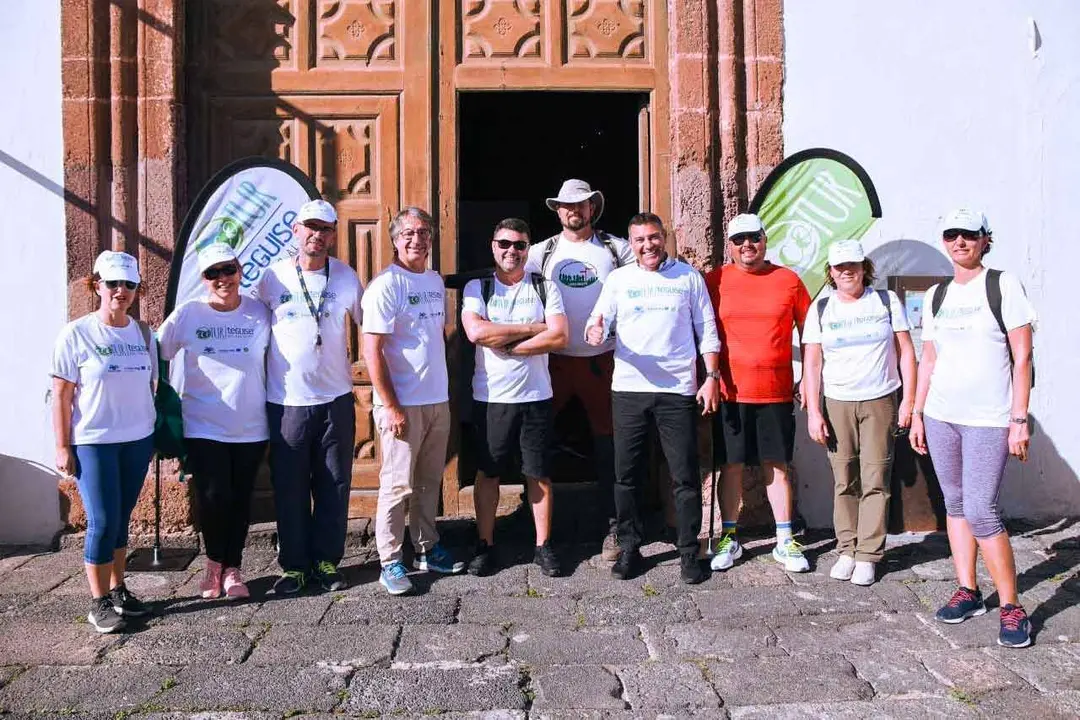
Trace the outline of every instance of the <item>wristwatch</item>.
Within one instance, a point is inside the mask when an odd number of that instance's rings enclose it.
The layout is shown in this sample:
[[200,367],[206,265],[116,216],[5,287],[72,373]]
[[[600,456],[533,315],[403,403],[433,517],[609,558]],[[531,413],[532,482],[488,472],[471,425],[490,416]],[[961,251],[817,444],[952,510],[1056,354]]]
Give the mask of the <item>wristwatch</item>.
[[721,376],[720,370],[712,370],[706,372],[706,377],[719,381]]
[[1028,421],[1028,417],[1013,417],[1009,419],[1012,424],[1025,425]]

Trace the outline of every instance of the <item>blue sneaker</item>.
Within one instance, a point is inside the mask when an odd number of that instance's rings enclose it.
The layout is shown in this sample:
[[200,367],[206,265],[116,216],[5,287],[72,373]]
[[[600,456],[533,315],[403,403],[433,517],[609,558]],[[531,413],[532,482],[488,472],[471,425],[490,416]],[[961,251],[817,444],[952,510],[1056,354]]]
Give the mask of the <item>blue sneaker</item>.
[[402,595],[410,592],[413,588],[411,581],[407,578],[407,570],[404,564],[398,560],[382,567],[380,578],[380,582],[391,595]]
[[950,624],[958,624],[970,618],[985,614],[987,610],[981,593],[979,589],[972,590],[961,586],[956,591],[946,605],[939,609],[935,615],[936,620]]
[[1021,648],[1029,646],[1031,642],[1030,632],[1031,624],[1027,614],[1023,607],[1007,604],[1000,608],[1000,628],[998,644],[1006,647]]
[[456,574],[462,572],[465,568],[465,563],[455,560],[440,544],[436,543],[427,552],[416,556],[413,563],[415,569],[446,574]]

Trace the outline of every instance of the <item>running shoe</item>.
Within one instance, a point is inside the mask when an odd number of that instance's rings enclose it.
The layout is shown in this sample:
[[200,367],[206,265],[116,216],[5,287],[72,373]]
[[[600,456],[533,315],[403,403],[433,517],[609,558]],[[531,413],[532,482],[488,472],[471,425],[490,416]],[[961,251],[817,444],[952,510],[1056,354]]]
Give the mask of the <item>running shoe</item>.
[[1000,627],[998,644],[1006,647],[1021,648],[1031,645],[1031,625],[1029,617],[1023,607],[1007,604],[1000,608]]
[[100,633],[113,633],[126,628],[126,622],[117,611],[110,596],[106,595],[100,598],[93,599],[90,610],[87,615],[88,622]]
[[800,573],[809,571],[809,564],[803,553],[803,546],[793,539],[788,539],[782,543],[778,543],[772,554],[775,561],[783,565],[786,572]]
[[126,588],[125,584],[122,583],[110,591],[109,596],[117,613],[128,618],[138,618],[146,616],[150,614],[150,608],[141,601],[132,593]]
[[710,564],[711,569],[715,571],[721,571],[729,569],[734,565],[735,561],[741,558],[743,553],[743,548],[736,538],[735,533],[724,533],[721,538]]
[[342,575],[334,563],[327,561],[321,561],[313,569],[311,574],[313,579],[325,590],[331,592],[335,592],[343,590],[347,587],[347,583]]
[[413,587],[407,576],[407,571],[405,566],[401,561],[396,561],[382,567],[380,578],[380,582],[390,595],[402,595],[411,591]]
[[414,558],[414,568],[420,570],[448,574],[456,574],[462,572],[465,568],[465,562],[455,561],[449,552],[443,548],[440,544],[436,543],[425,553],[421,553]]
[[981,591],[977,588],[973,590],[960,586],[945,605],[936,612],[935,619],[941,622],[951,624],[958,624],[970,618],[985,614],[987,609],[984,603]]
[[200,586],[201,596],[206,599],[211,599],[220,597],[223,591],[222,580],[222,575],[223,569],[222,564],[211,560],[208,557]]

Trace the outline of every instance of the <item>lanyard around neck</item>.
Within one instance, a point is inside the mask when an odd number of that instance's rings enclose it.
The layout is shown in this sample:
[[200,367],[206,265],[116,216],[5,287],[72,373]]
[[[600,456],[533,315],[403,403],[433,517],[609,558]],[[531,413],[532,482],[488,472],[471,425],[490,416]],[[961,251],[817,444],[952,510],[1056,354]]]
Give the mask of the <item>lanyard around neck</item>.
[[329,282],[330,267],[329,258],[327,258],[324,268],[324,274],[326,282],[323,291],[320,295],[319,304],[316,306],[308,290],[298,258],[295,264],[296,269],[301,290],[310,312],[316,323],[317,331],[315,346],[318,347],[322,344],[320,324],[323,308],[328,288]]

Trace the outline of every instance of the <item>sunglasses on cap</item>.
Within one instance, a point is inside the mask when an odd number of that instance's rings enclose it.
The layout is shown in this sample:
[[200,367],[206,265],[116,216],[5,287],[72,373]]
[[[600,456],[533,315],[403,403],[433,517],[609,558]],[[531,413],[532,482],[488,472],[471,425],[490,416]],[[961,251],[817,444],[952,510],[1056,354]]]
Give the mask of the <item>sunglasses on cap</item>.
[[976,240],[984,236],[984,232],[981,229],[977,231],[973,231],[965,229],[948,229],[943,232],[943,240],[950,242],[954,241],[959,237],[963,237],[965,240],[972,241]]
[[103,281],[107,289],[114,290],[121,286],[125,287],[127,290],[132,291],[137,288],[139,283],[131,281],[113,280],[105,280]]
[[523,240],[513,241],[502,239],[496,239],[495,242],[498,247],[504,250],[512,248],[518,251],[525,251],[528,247],[528,242]]
[[203,277],[208,280],[215,280],[223,276],[228,277],[237,273],[239,269],[236,264],[230,264],[219,267],[213,267],[206,269],[203,273]]
[[730,240],[736,247],[742,246],[746,242],[757,243],[763,239],[759,233],[742,233],[731,237]]

